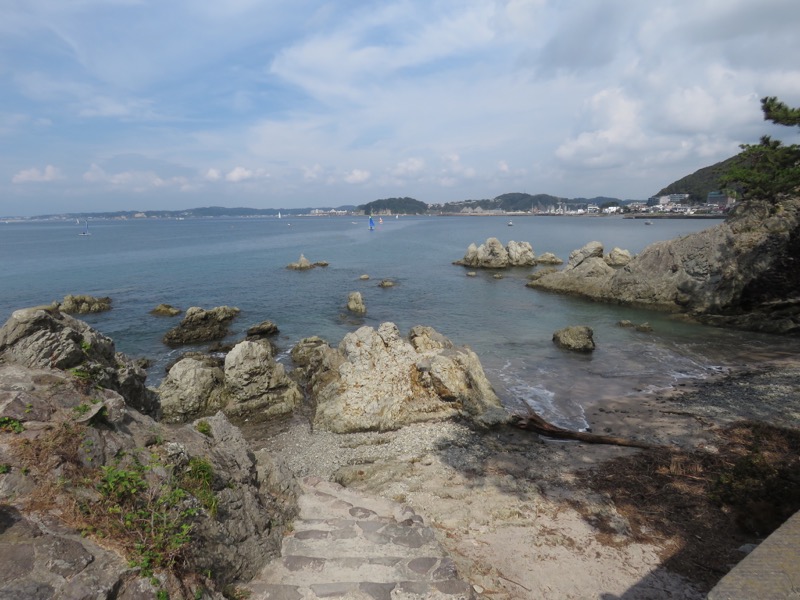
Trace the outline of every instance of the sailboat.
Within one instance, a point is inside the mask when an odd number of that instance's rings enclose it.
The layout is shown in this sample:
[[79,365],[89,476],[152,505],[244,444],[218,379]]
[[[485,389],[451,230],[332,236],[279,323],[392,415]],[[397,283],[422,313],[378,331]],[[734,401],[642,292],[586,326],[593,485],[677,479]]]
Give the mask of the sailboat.
[[88,220],[85,221],[85,226],[84,231],[78,234],[81,236],[87,236],[91,235],[91,234],[88,229]]
[[375,226],[374,220],[373,219],[371,215],[369,218],[369,229],[370,231],[374,230]]
[[283,218],[281,217],[281,213],[279,210],[277,217],[279,219]]
[[379,217],[379,224],[382,224],[383,222],[382,217]]

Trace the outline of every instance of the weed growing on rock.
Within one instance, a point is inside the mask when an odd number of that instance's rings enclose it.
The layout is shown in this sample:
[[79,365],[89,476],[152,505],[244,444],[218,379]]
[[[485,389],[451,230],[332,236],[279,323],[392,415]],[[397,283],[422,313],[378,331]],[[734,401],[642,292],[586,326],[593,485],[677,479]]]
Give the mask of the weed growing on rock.
[[[156,569],[176,570],[187,563],[194,521],[200,510],[198,503],[212,515],[216,513],[217,500],[211,487],[213,473],[210,463],[200,458],[191,458],[185,471],[162,463],[154,456],[148,464],[142,464],[136,455],[124,457],[115,465],[102,467],[93,485],[102,497],[93,505],[86,504],[83,511],[85,523],[95,532],[120,544],[130,557],[131,565],[140,567],[146,576]],[[166,477],[154,482],[150,475],[155,470],[166,473]]]
[[199,420],[196,425],[196,430],[200,433],[209,437],[212,437],[212,430],[210,424],[205,420]]
[[12,432],[18,434],[24,431],[24,427],[22,423],[17,419],[9,417],[0,417],[0,430],[5,431]]
[[58,505],[67,521],[85,535],[103,539],[105,543],[120,548],[132,566],[140,568],[144,576],[151,576],[158,570],[177,575],[189,565],[192,537],[198,515],[204,510],[213,517],[217,510],[217,499],[213,489],[214,472],[210,462],[200,457],[191,457],[184,466],[170,464],[157,453],[148,454],[143,450],[120,453],[112,463],[97,467],[91,465],[92,440],[86,435],[90,427],[85,424],[66,421],[32,439],[21,439],[15,446],[15,453],[24,469],[31,469],[40,481],[36,496],[30,500],[31,507],[43,510]]

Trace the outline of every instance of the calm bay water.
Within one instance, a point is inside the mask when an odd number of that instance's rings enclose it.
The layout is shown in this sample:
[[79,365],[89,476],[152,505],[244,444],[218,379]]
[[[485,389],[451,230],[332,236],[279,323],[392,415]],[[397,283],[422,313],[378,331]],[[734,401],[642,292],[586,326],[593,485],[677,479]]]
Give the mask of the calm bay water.
[[[600,304],[536,291],[524,287],[531,269],[514,269],[496,281],[488,271],[471,278],[451,262],[461,258],[470,242],[482,243],[487,237],[530,242],[538,255],[549,250],[566,260],[569,252],[592,240],[638,252],[653,241],[669,239],[711,226],[718,221],[662,220],[645,227],[641,221],[609,217],[517,217],[509,228],[505,217],[406,217],[386,219],[371,233],[364,218],[309,218],[90,221],[91,236],[78,236],[83,227],[68,222],[0,223],[0,318],[4,322],[15,309],[59,300],[70,293],[112,297],[113,310],[81,318],[115,340],[118,351],[151,358],[150,380],[154,385],[162,378],[165,365],[186,349],[170,350],[161,343],[162,335],[180,320],[152,317],[148,311],[161,302],[179,307],[231,305],[243,310],[232,326],[231,339],[240,339],[248,327],[269,318],[282,330],[277,342],[284,356],[299,339],[316,334],[335,344],[356,327],[393,321],[404,335],[413,324],[431,325],[458,344],[466,344],[477,352],[498,394],[511,407],[527,403],[558,424],[583,427],[583,407],[587,401],[664,388],[682,379],[704,377],[728,367],[799,350],[795,340],[678,323],[663,314]],[[590,357],[566,353],[553,346],[553,331],[575,323],[592,326],[598,348]],[[362,320],[346,314],[344,307],[349,291],[361,291],[369,313]],[[311,261],[328,261],[331,266],[300,273],[284,268],[302,253]],[[654,333],[641,333],[617,327],[619,319],[652,323]],[[376,286],[382,278],[392,278],[397,286],[385,290]],[[366,282],[358,279],[364,272],[372,278]]]

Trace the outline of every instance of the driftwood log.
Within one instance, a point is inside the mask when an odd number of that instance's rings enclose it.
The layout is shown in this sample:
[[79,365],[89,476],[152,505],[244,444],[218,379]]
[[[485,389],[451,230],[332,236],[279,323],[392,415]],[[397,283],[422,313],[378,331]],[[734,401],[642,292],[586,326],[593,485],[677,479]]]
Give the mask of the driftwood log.
[[614,436],[599,435],[587,432],[574,431],[559,427],[546,421],[533,411],[529,411],[526,415],[516,414],[512,415],[512,426],[552,438],[575,440],[587,443],[613,445],[647,449],[655,447],[651,444]]

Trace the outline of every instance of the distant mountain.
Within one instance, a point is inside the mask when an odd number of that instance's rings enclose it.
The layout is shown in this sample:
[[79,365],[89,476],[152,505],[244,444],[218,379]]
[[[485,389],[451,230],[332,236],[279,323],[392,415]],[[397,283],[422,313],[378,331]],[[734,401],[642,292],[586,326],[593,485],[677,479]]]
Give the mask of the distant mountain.
[[739,154],[723,161],[701,169],[670,184],[655,194],[656,197],[674,194],[689,193],[691,203],[705,203],[709,192],[721,190],[720,178],[741,159]]
[[425,214],[428,210],[428,204],[409,197],[402,198],[392,198],[376,200],[358,207],[359,210],[363,210],[365,214],[375,214],[391,210],[391,214],[403,214],[407,215],[414,214]]

